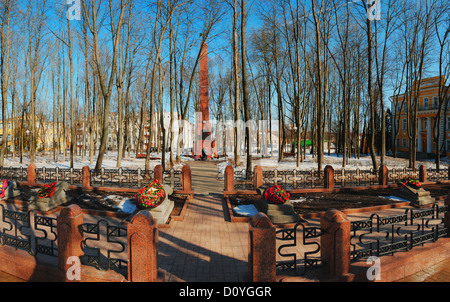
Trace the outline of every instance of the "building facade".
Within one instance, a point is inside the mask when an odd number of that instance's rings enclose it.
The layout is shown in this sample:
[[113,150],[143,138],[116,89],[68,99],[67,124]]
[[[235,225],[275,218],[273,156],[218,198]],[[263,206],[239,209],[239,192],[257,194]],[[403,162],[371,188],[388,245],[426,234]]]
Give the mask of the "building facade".
[[[433,77],[421,80],[417,112],[417,152],[432,154],[436,153],[436,148],[442,146],[441,155],[445,156],[450,155],[450,109],[444,110],[448,106],[443,106],[441,114],[441,120],[438,129],[441,133],[439,146],[437,146],[433,136],[433,126],[438,113],[439,103],[439,87],[445,84],[446,80],[445,77]],[[406,153],[409,149],[408,134],[408,105],[405,99],[405,93],[391,97],[392,104],[393,124],[393,134],[398,133],[397,136],[393,135],[397,147],[397,151]]]

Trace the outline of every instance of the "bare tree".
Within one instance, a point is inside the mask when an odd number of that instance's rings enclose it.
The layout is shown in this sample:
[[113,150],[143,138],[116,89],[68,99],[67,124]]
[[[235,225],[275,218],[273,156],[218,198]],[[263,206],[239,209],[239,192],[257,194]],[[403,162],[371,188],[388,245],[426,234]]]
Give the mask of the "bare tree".
[[10,62],[12,38],[11,23],[12,13],[14,2],[10,0],[2,0],[0,3],[0,49],[1,47],[0,56],[0,72],[1,86],[2,108],[2,116],[3,128],[2,145],[0,153],[0,167],[3,167],[4,162],[4,158],[7,152],[8,138],[8,129],[9,127],[7,122],[7,108],[8,90],[10,74]]
[[[99,171],[102,166],[103,160],[107,145],[109,126],[109,120],[110,102],[112,90],[116,74],[118,52],[126,9],[132,0],[121,0],[117,8],[112,0],[109,1],[110,29],[112,37],[112,54],[111,66],[109,72],[109,79],[102,65],[100,55],[100,51],[98,15],[98,8],[95,0],[91,0],[91,5],[89,10],[87,6],[87,0],[82,0],[83,11],[85,17],[84,19],[88,26],[93,36],[93,50],[97,76],[103,98],[104,105],[103,108],[103,118],[100,145],[97,160],[95,167],[95,171]],[[117,21],[114,17],[114,12],[118,12]]]

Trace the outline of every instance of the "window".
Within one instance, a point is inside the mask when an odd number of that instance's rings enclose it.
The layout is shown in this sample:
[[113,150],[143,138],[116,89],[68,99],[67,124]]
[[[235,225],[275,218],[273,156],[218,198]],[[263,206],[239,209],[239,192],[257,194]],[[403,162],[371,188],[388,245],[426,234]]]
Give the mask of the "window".
[[433,108],[437,108],[439,107],[439,103],[438,98],[436,95],[434,98],[433,96]]
[[402,138],[402,147],[404,148],[408,147],[406,145],[406,138]]
[[446,129],[449,130],[450,130],[450,117],[447,117],[447,125]]
[[428,98],[424,98],[423,110],[424,109],[428,109],[429,105],[429,99]]
[[449,152],[450,150],[450,140],[446,140],[446,151]]
[[406,112],[407,112],[407,102],[404,102],[403,107],[403,111]]
[[402,130],[406,130],[407,128],[407,120],[405,117],[402,121]]
[[427,121],[428,123],[428,118],[425,118],[424,121],[424,129],[427,129],[428,124]]

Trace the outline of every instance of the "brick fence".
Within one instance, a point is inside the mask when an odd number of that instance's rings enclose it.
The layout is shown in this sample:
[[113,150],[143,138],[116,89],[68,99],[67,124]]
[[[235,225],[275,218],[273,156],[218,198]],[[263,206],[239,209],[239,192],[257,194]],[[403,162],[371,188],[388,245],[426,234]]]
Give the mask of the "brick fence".
[[[186,195],[192,199],[194,194],[192,187],[191,180],[191,171],[189,165],[183,165],[181,172],[181,189],[177,188],[174,188],[174,194]],[[84,166],[81,171],[81,188],[87,190],[99,189],[102,190],[117,190],[117,187],[96,186],[92,185],[92,175],[90,167]],[[31,164],[27,167],[26,184],[32,186],[36,186],[40,185],[37,181],[36,165]],[[164,179],[163,169],[161,165],[156,165],[153,171],[154,179],[156,179],[161,183],[165,183],[165,177]],[[59,180],[63,181],[66,179],[62,178]]]
[[[87,237],[83,234],[86,232],[100,236],[100,224],[101,220],[94,224],[84,223],[84,211],[77,204],[62,208],[56,218],[46,217],[34,211],[22,212],[13,211],[1,205],[3,217],[9,219],[10,232],[1,234],[2,246],[0,250],[0,270],[17,277],[29,281],[71,281],[94,282],[102,281],[113,282],[127,281],[136,282],[147,282],[162,281],[162,277],[158,275],[157,257],[158,233],[158,225],[149,212],[143,211],[133,216],[130,221],[119,227],[107,225],[108,239],[104,241],[96,240],[98,245],[108,249],[107,270],[99,269],[100,263],[92,265],[82,264],[86,256],[82,248],[86,243]],[[110,261],[115,261],[109,254],[108,241],[115,236],[124,238],[124,260],[119,260],[126,264],[126,272],[110,269]],[[89,167],[82,167],[81,186],[83,190],[135,191],[140,189],[91,186],[91,172]],[[190,166],[184,165],[181,172],[182,188],[174,190],[174,194],[186,195],[193,199]],[[36,165],[30,164],[27,169],[26,182],[18,182],[30,186],[42,186],[36,180]],[[153,172],[154,178],[164,183],[164,175],[161,165],[157,165]],[[27,234],[22,233],[22,228],[36,229],[45,232]],[[72,276],[70,272],[77,272],[76,265],[80,265],[80,276]],[[70,188],[79,188],[81,185],[71,185]],[[38,246],[38,242],[46,243]],[[34,241],[34,245],[28,244]],[[114,254],[118,252],[111,250]]]
[[[322,233],[320,240],[321,259],[326,276],[325,280],[344,281],[368,281],[367,272],[371,265],[364,261],[351,262],[351,223],[345,214],[335,209],[329,209],[321,219],[320,226]],[[271,282],[280,281],[280,276],[276,277],[276,249],[275,228],[265,214],[257,213],[249,223],[249,271],[250,281],[259,282]],[[381,281],[395,281],[422,270],[450,257],[450,237],[447,230],[447,235],[435,242],[422,246],[415,247],[411,250],[386,256],[380,256],[380,266]],[[443,217],[443,225],[448,231],[450,227],[450,214],[448,210]],[[444,202],[445,206],[450,207],[450,193]]]
[[[233,166],[229,165],[225,168],[224,177],[224,196],[237,195],[252,195],[257,194],[256,189],[265,184],[275,184],[275,183],[288,186],[285,188],[291,193],[299,193],[317,191],[324,191],[336,189],[336,172],[332,166],[328,165],[323,169],[323,178],[318,181],[319,183],[323,183],[323,185],[308,189],[302,188],[303,189],[289,188],[289,184],[285,183],[281,180],[275,178],[270,181],[264,181],[264,172],[261,166],[256,166],[250,177],[245,181],[248,188],[236,188],[235,172]],[[445,169],[441,169],[446,173],[436,173],[436,169],[431,169],[428,172],[426,167],[422,165],[413,173],[418,175],[418,180],[422,183],[434,183],[439,181],[446,182],[450,181],[450,166]],[[390,171],[386,165],[382,165],[376,173],[376,182],[372,185],[363,185],[357,187],[364,188],[369,188],[380,186],[390,186],[389,181],[395,181],[400,179],[410,174],[404,173],[400,175],[396,174],[396,178],[392,176],[394,169]],[[289,179],[293,179],[296,177],[284,172],[284,177],[288,177]],[[373,179],[374,174],[370,175]],[[394,183],[390,185],[397,186]],[[434,177],[431,179],[430,174]]]
[[[0,270],[28,281],[70,281],[93,282],[139,281],[148,282],[158,281],[157,251],[158,237],[158,229],[155,221],[148,212],[144,211],[134,216],[126,226],[127,250],[127,255],[126,259],[128,272],[125,276],[113,270],[103,271],[88,265],[81,264],[80,259],[84,253],[82,249],[85,238],[80,230],[84,223],[83,213],[78,205],[70,205],[62,210],[57,217],[57,244],[58,248],[57,259],[57,265],[53,265],[48,261],[39,261],[36,256],[22,249],[18,249],[12,246],[6,245],[0,249]],[[77,268],[76,263],[80,264]]]

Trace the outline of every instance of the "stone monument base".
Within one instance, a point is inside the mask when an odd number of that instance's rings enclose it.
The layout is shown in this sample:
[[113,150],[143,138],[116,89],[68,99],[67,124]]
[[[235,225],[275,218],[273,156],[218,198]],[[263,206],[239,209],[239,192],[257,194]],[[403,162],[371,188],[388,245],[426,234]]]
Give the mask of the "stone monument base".
[[256,207],[258,211],[266,214],[273,224],[282,224],[295,223],[300,221],[299,215],[295,213],[293,205],[290,201],[287,201],[283,204],[276,204],[265,200],[264,195],[265,190],[270,186],[263,186],[257,189],[260,196],[260,198],[254,202]]
[[411,201],[411,205],[419,207],[435,203],[435,198],[431,197],[430,192],[427,191],[422,188],[413,188],[407,185],[403,185],[403,183],[399,183],[397,184],[401,187],[394,194],[395,196]]
[[5,200],[12,199],[21,195],[20,191],[17,187],[17,183],[15,181],[11,181],[8,187],[6,188],[4,196],[1,200]]
[[165,193],[165,198],[163,202],[155,208],[138,210],[135,211],[132,216],[133,216],[143,211],[148,211],[157,222],[159,224],[165,224],[170,216],[171,213],[174,207],[174,201],[170,200],[169,197],[173,192],[173,188],[170,187],[166,185],[162,185],[164,189]]
[[69,189],[69,184],[66,182],[57,182],[54,193],[50,198],[38,198],[37,194],[36,196],[31,197],[30,201],[28,205],[28,209],[42,211],[48,211],[53,209],[60,205],[69,201],[70,200],[66,193]]

